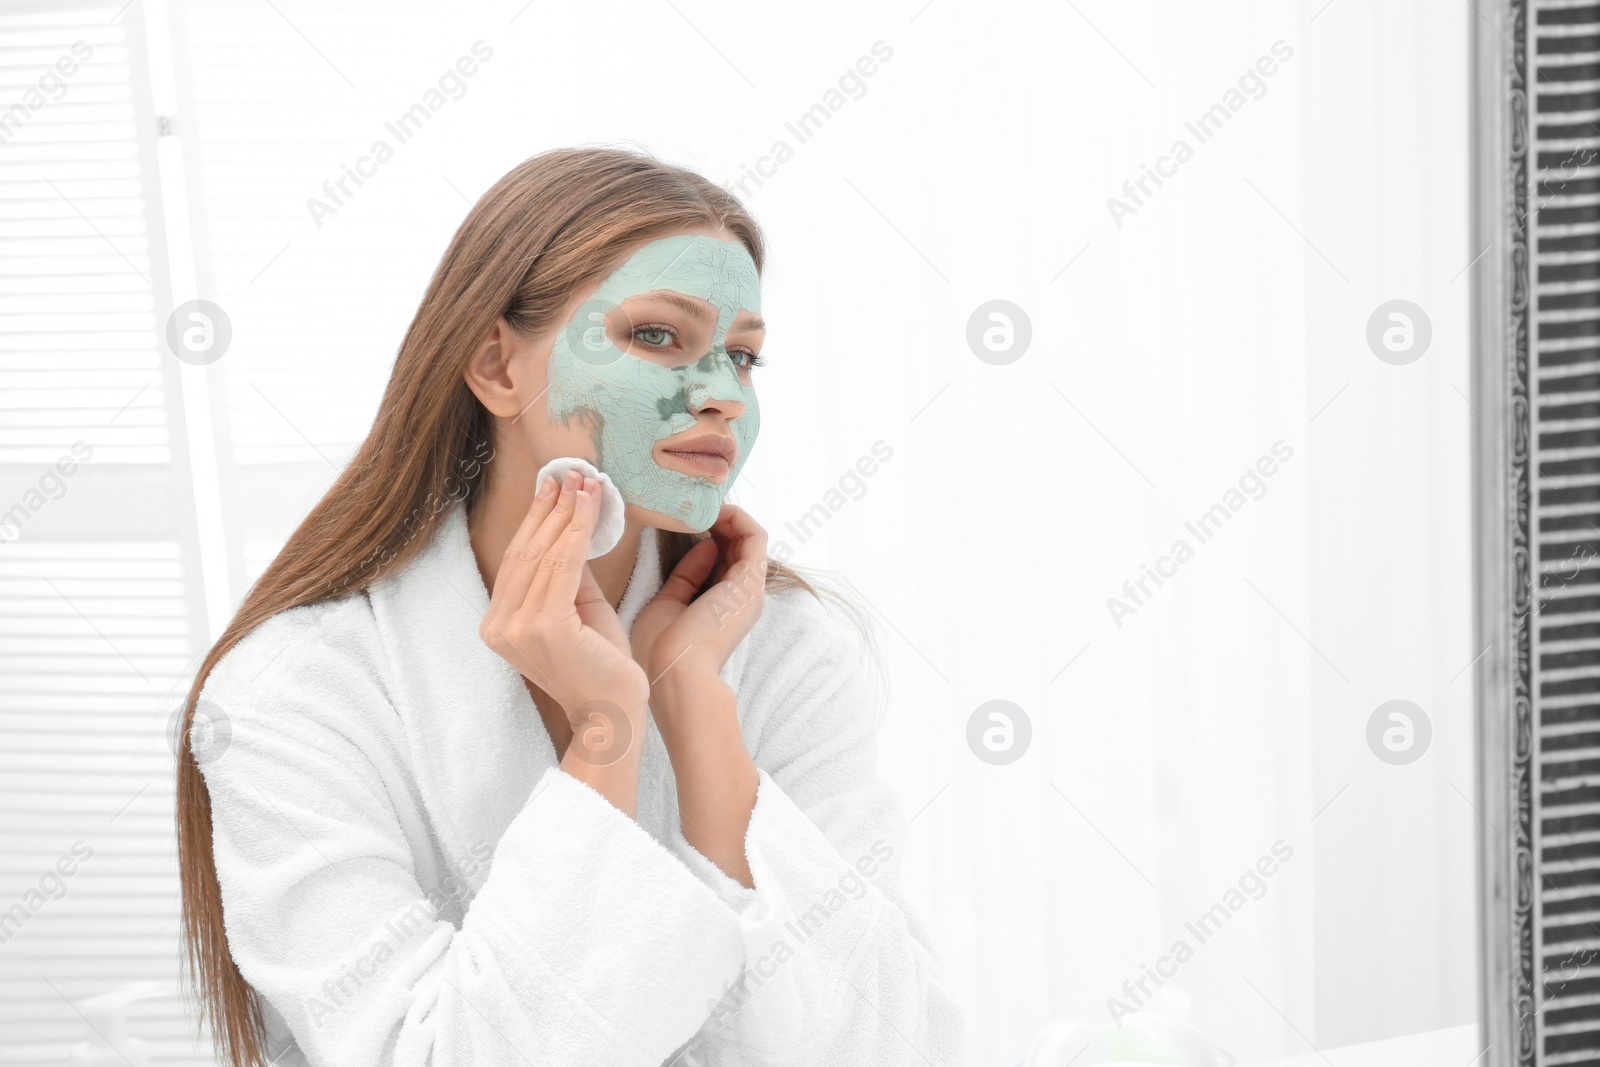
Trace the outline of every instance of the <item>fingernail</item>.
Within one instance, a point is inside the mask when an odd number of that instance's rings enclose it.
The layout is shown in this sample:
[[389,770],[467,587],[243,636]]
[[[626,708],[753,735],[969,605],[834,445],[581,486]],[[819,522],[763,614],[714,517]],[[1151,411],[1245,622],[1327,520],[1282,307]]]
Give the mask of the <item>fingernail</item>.
[[576,510],[581,511],[585,510],[589,505],[592,498],[586,491],[578,490],[577,493]]
[[537,491],[536,496],[540,498],[547,498],[555,492],[556,488],[555,480],[548,475],[541,483]]
[[568,470],[565,477],[562,489],[563,493],[570,493],[576,489],[580,480],[578,473],[574,470]]

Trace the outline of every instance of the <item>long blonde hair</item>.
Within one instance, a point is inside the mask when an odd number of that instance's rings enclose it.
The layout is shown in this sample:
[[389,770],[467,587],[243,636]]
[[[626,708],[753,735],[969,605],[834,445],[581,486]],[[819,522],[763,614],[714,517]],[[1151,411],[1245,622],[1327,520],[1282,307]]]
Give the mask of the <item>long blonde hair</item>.
[[[500,317],[529,337],[553,327],[577,289],[597,279],[622,248],[706,224],[727,228],[746,246],[760,271],[765,251],[757,223],[730,193],[699,175],[634,151],[612,148],[568,148],[536,155],[505,175],[473,205],[445,251],[400,347],[372,427],[354,457],[254,584],[200,667],[186,698],[176,772],[176,828],[182,899],[182,945],[191,981],[221,1058],[234,1067],[259,1067],[264,1058],[264,1024],[259,996],[242,975],[229,952],[213,852],[210,797],[188,737],[199,695],[213,666],[251,630],[278,612],[360,590],[404,564],[424,546],[446,511],[440,504],[453,496],[471,510],[477,501],[490,437],[490,418],[462,378],[469,358]],[[847,600],[769,558],[766,589],[798,588],[851,609]],[[707,535],[657,530],[663,579],[696,541]]]

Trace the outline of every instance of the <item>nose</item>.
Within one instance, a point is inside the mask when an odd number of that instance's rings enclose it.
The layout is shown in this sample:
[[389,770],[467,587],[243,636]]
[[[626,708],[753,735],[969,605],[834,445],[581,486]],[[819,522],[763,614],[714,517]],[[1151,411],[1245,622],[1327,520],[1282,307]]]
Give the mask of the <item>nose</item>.
[[686,398],[690,411],[697,415],[707,412],[719,413],[726,419],[730,421],[745,413],[746,403],[741,399],[712,395],[713,391],[704,384],[695,384],[688,388]]
[[710,371],[698,372],[696,368],[689,371],[685,392],[688,409],[695,414],[708,410],[716,411],[731,421],[745,411],[744,390],[730,357],[719,347],[713,350],[715,356]]

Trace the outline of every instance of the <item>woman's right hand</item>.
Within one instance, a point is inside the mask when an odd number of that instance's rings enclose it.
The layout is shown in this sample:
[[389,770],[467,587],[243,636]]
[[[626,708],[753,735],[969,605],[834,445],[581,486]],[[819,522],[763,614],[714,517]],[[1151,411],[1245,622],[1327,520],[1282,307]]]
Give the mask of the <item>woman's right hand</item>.
[[557,493],[555,479],[547,477],[508,547],[495,578],[488,611],[479,627],[484,643],[559,703],[576,733],[594,725],[597,712],[601,718],[623,712],[634,726],[644,723],[650,687],[642,667],[633,658],[627,634],[588,567],[587,552],[600,501],[598,482],[570,472]]

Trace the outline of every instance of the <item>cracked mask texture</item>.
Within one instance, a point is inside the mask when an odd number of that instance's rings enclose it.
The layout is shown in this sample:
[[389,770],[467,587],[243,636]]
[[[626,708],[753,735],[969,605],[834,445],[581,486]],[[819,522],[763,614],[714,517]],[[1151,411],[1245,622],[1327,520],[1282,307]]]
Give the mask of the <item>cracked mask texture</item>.
[[[707,530],[715,520],[728,487],[733,484],[753,447],[759,428],[759,410],[754,388],[743,384],[723,342],[739,310],[759,312],[759,276],[748,250],[739,241],[724,241],[702,235],[676,235],[647,243],[607,278],[559,333],[552,349],[548,371],[548,411],[551,418],[567,425],[577,418],[589,427],[598,459],[595,465],[611,477],[625,501],[680,520],[696,530]],[[705,300],[717,310],[717,321],[708,351],[692,361],[672,368],[618,348],[606,331],[605,317],[630,297],[658,290],[669,290]],[[714,400],[742,401],[745,411],[727,424],[738,445],[738,455],[721,485],[710,478],[667,469],[656,462],[652,450],[657,441],[685,432],[698,423],[694,412]]]

